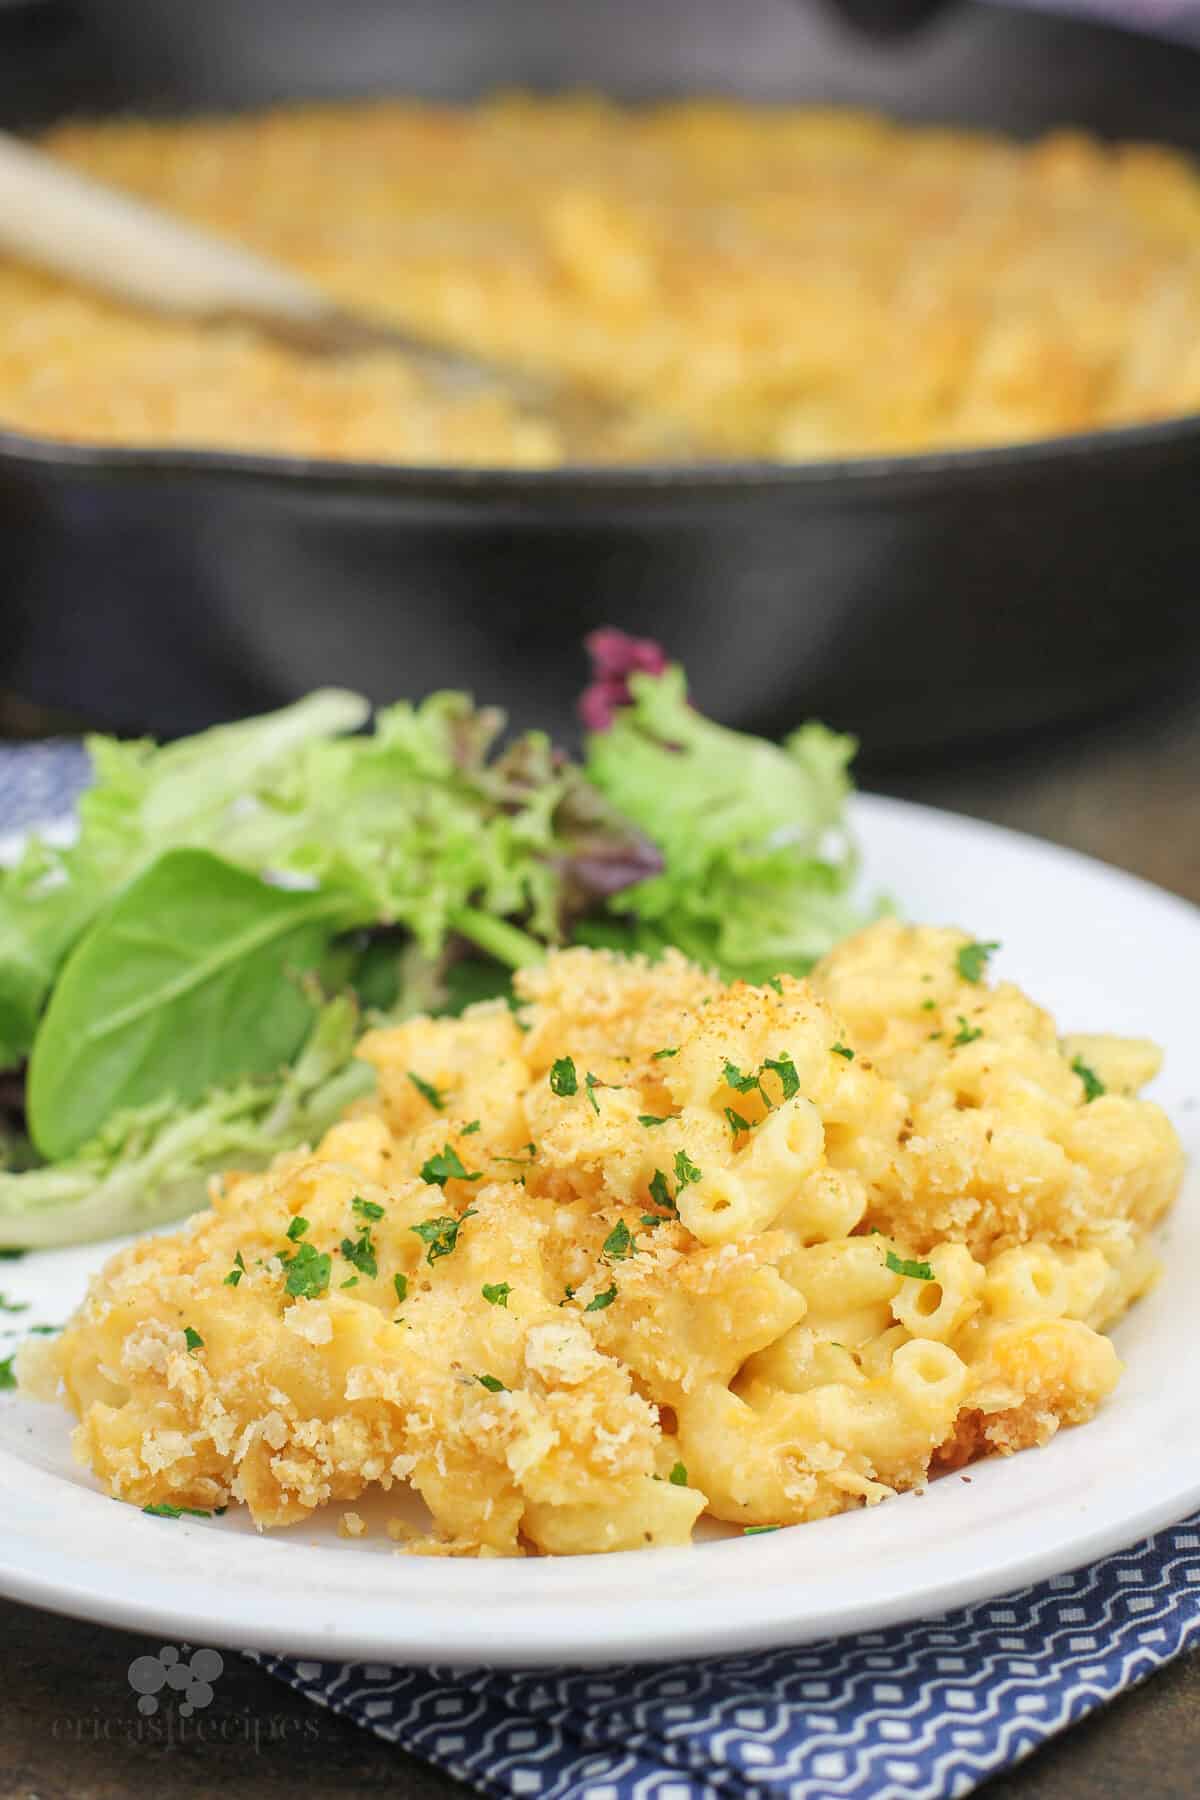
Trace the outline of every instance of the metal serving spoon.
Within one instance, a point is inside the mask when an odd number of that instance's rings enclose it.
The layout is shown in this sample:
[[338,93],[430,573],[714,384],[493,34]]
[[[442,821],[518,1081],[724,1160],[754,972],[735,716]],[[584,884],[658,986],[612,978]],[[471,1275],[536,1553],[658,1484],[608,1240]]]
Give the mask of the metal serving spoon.
[[[568,450],[586,460],[602,442],[632,428],[626,410],[579,384],[547,378],[448,347],[341,306],[308,281],[268,259],[182,221],[169,212],[81,174],[12,135],[0,131],[0,250],[144,308],[210,322],[244,321],[309,354],[338,355],[384,350],[399,352],[452,394],[497,388],[558,427]],[[644,450],[675,460],[689,460],[695,453],[681,430],[665,423],[647,435],[645,421],[637,421]]]

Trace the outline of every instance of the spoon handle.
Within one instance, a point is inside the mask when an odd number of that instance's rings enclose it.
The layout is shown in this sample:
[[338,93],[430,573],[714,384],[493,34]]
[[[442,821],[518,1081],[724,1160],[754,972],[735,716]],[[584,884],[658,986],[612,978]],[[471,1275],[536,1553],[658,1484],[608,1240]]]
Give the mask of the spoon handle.
[[150,205],[81,174],[9,134],[0,132],[0,250],[128,301],[169,313],[197,316],[240,316],[291,325],[300,332],[315,329],[334,311],[326,297],[302,279],[236,245],[229,244]]

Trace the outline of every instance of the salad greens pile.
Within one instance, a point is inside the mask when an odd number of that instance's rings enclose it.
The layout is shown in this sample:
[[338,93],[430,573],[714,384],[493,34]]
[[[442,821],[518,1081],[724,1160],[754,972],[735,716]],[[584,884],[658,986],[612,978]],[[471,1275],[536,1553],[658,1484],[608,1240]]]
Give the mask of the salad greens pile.
[[91,739],[95,783],[80,800],[78,838],[65,848],[34,838],[0,880],[0,1245],[38,1248],[143,1228],[202,1203],[209,1175],[226,1166],[259,1167],[280,1150],[314,1140],[373,1079],[352,1053],[360,1025],[508,993],[511,973],[562,942],[582,942],[657,953],[672,943],[728,977],[799,972],[861,920],[850,894],[856,863],[842,827],[852,741],[808,724],[779,747],[705,721],[688,703],[684,675],[653,646],[606,631],[590,640],[598,678],[580,708],[591,727],[581,765],[534,731],[502,744],[503,715],[452,692],[378,711],[353,694],[321,691],[284,710],[168,745]]

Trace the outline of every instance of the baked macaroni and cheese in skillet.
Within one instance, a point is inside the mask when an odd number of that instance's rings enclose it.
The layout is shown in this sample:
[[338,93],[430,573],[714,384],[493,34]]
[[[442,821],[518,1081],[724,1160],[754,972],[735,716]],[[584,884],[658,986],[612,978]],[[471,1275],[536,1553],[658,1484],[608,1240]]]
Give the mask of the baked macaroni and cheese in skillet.
[[[702,99],[634,108],[579,94],[553,98],[500,94],[463,107],[402,101],[290,105],[237,117],[63,124],[46,147],[70,164],[279,259],[348,304],[466,350],[594,387],[633,414],[631,429],[590,453],[607,462],[662,460],[662,421],[718,457],[799,460],[1002,444],[1185,414],[1200,407],[1200,174],[1186,156],[1157,145],[1107,144],[1066,129],[1032,145],[967,130],[907,125],[853,110]],[[0,258],[0,425],[62,441],[416,463],[542,467],[570,459],[559,426],[498,392],[437,392],[403,356],[306,357],[248,331],[154,318]]]
[[416,1552],[459,1555],[573,1554],[686,1543],[703,1513],[747,1531],[814,1520],[915,1487],[982,1454],[1022,1451],[1092,1417],[1122,1369],[1106,1330],[1156,1278],[1149,1232],[1176,1196],[1183,1157],[1171,1123],[1137,1092],[1159,1065],[1153,1045],[1110,1037],[1068,1038],[1014,985],[988,983],[988,950],[959,932],[881,921],[841,944],[804,980],[725,985],[673,952],[656,963],[573,947],[518,975],[519,1011],[491,1002],[455,1018],[416,1018],[363,1040],[379,1086],[312,1150],[288,1153],[263,1174],[230,1174],[182,1231],[137,1242],[113,1256],[59,1340],[36,1339],[23,1353],[22,1382],[77,1413],[76,1452],[115,1497],[143,1507],[211,1510],[242,1502],[260,1528],[297,1524],[319,1507],[411,1483],[431,1515],[424,1536],[396,1520],[392,1534]]

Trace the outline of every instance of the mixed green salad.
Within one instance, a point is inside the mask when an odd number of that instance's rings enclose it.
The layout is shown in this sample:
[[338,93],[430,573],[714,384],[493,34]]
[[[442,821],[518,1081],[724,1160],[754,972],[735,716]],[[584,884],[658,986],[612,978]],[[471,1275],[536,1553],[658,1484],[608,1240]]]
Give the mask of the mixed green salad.
[[851,893],[856,859],[843,827],[853,741],[810,723],[779,746],[717,726],[689,705],[684,674],[652,644],[604,631],[589,639],[596,677],[580,703],[587,730],[583,760],[574,762],[536,731],[503,743],[504,715],[453,692],[377,711],[352,693],[322,690],[282,711],[162,746],[97,737],[89,742],[95,781],[79,802],[77,839],[65,848],[32,838],[16,865],[0,873],[0,1245],[16,1248],[68,1244],[143,1228],[201,1205],[213,1171],[265,1164],[277,1151],[314,1140],[374,1078],[352,1054],[361,1025],[507,994],[513,970],[570,941],[657,953],[671,944],[727,977],[799,972],[860,921]]

